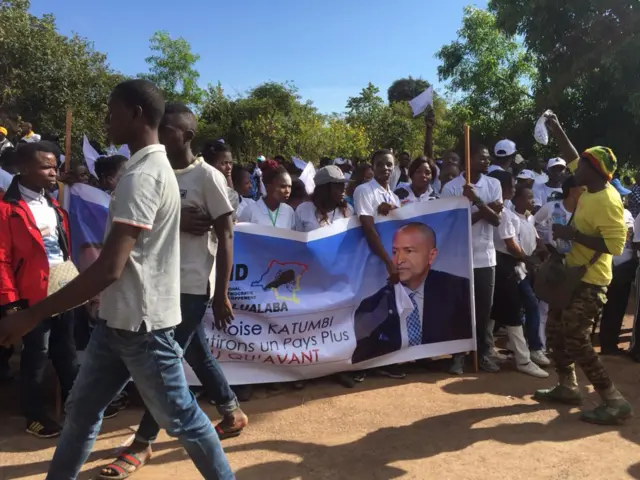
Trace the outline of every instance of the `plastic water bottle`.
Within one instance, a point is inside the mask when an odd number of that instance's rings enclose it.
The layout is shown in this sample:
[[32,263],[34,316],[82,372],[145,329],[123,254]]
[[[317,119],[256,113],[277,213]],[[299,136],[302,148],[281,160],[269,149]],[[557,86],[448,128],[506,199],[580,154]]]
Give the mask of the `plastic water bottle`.
[[[566,225],[567,223],[566,215],[565,214],[559,203],[556,203],[553,210],[551,218],[552,224]],[[564,254],[568,253],[571,248],[571,242],[569,241],[557,239],[556,241],[556,249],[559,253]],[[552,230],[550,233],[552,238],[553,238]]]

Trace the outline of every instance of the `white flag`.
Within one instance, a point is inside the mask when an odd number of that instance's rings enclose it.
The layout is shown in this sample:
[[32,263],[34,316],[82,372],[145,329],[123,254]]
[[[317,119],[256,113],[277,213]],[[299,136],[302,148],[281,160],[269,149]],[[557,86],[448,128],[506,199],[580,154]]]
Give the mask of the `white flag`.
[[87,167],[90,173],[96,178],[98,178],[95,172],[95,163],[97,159],[100,155],[89,142],[89,140],[85,134],[83,137],[83,153]]
[[433,106],[433,88],[429,87],[423,92],[419,95],[413,99],[408,102],[411,107],[413,112],[414,117],[418,116],[426,110],[427,106]]
[[301,159],[294,156],[293,158],[292,156],[292,160],[295,166],[301,170],[305,171],[304,170],[306,167],[307,163],[305,162]]
[[314,179],[316,172],[315,168],[312,162],[308,162],[305,167],[299,178],[305,185],[305,187],[307,194],[311,195],[315,188],[315,184]]

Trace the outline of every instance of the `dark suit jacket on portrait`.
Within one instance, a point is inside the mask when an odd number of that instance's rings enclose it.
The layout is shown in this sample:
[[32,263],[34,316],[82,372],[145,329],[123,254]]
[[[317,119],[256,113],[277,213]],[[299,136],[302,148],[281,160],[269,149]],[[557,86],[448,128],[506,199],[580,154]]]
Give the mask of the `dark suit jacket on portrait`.
[[[470,280],[444,272],[431,270],[425,280],[422,331],[422,344],[428,344],[472,338]],[[352,363],[358,363],[399,350],[402,345],[402,340],[400,324],[401,319],[397,309],[395,294],[393,286],[387,285],[371,296],[363,300],[356,311],[354,319],[354,326],[357,342],[352,358]],[[364,337],[359,331],[372,332]]]

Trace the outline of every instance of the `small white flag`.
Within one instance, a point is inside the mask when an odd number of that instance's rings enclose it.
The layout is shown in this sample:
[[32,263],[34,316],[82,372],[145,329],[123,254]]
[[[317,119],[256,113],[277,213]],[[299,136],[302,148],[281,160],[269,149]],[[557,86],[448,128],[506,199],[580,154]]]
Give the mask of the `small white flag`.
[[96,178],[98,178],[95,172],[95,163],[97,159],[100,155],[89,142],[89,140],[85,134],[83,137],[83,153],[87,167],[90,173]]
[[413,99],[409,101],[409,104],[412,109],[414,117],[418,116],[426,110],[427,106],[433,106],[433,88],[429,87],[423,92],[419,95]]
[[314,178],[316,174],[315,168],[312,162],[308,162],[302,172],[299,178],[305,185],[305,187],[307,194],[311,195],[315,189],[315,185]]
[[306,162],[305,162],[301,159],[294,156],[293,158],[292,156],[292,160],[295,166],[301,170],[305,171],[304,170],[307,164]]

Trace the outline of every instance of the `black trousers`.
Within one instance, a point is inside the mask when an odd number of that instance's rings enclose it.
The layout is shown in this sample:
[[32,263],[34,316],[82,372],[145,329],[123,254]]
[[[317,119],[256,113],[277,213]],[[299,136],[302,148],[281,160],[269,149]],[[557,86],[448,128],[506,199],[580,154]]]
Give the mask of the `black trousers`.
[[604,307],[601,322],[599,335],[601,347],[607,349],[615,349],[618,344],[623,320],[626,310],[628,304],[631,286],[635,278],[638,260],[634,258],[613,268],[613,278],[607,292],[607,302]]
[[475,305],[476,327],[476,336],[478,357],[481,358],[487,355],[489,348],[493,346],[493,332],[488,328],[491,314],[494,294],[495,280],[495,267],[487,267],[485,268],[474,268],[474,289]]
[[61,388],[63,401],[65,401],[72,387],[78,372],[78,363],[74,338],[74,323],[72,314],[64,314],[47,319],[23,337],[23,349],[20,362],[20,378],[23,413],[28,420],[37,420],[46,414],[43,387],[45,372],[48,359],[50,358],[56,372]]

